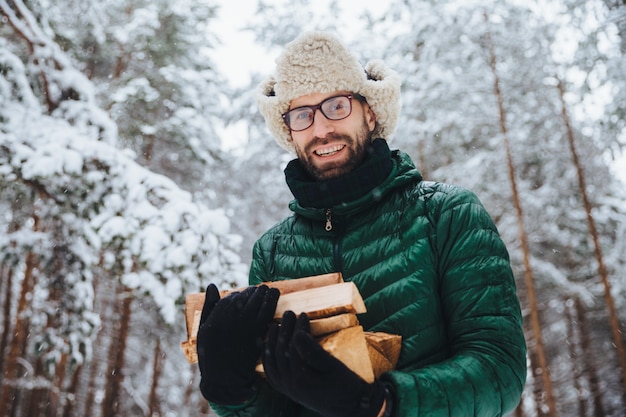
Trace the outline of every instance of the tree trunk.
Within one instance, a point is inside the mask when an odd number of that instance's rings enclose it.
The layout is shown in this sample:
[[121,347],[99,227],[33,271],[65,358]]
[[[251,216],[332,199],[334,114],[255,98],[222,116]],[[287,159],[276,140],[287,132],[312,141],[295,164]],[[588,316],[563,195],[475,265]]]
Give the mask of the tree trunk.
[[[0,276],[1,282],[5,283],[5,294],[3,304],[3,331],[0,340],[0,358],[3,358],[0,362],[0,380],[4,380],[8,377],[4,374],[5,366],[5,362],[4,360],[11,333],[13,328],[11,319],[12,293],[14,267],[4,264],[3,264],[0,270]],[[5,273],[6,275],[6,281],[5,278]]]
[[535,344],[536,343],[534,338],[529,338],[528,342],[528,356],[530,364],[530,370],[533,376],[534,383],[532,389],[534,399],[536,415],[538,417],[547,417],[546,409],[544,406],[546,402],[545,399],[545,390],[543,386],[541,373],[540,372],[541,367],[538,363]]
[[[530,263],[530,251],[524,223],[524,215],[517,186],[516,176],[506,122],[506,117],[496,64],[496,56],[490,34],[487,30],[485,37],[490,58],[489,62],[494,79],[494,92],[496,96],[499,112],[500,128],[504,141],[509,178],[512,192],[512,197],[517,217],[518,228],[521,248],[523,253],[524,277],[530,310],[530,322],[535,341],[535,352],[538,365],[541,369],[541,379],[543,383],[545,402],[549,410],[549,416],[554,417],[558,416],[554,397],[550,372],[545,353],[535,289],[533,270]],[[486,23],[488,23],[488,17],[485,12],[484,17]]]
[[[49,289],[48,298],[48,302],[54,305],[62,305],[63,301],[65,284],[64,282],[65,268],[65,260],[67,252],[67,247],[65,243],[56,238],[59,226],[56,222],[50,227],[55,229],[54,234],[56,243],[53,248],[51,269],[48,269]],[[41,374],[42,380],[47,377],[51,378],[43,399],[46,402],[41,406],[45,410],[45,417],[55,417],[60,409],[61,394],[63,391],[65,379],[68,357],[67,353],[62,353],[58,362],[54,363],[54,372],[50,376],[50,371],[42,367]],[[62,324],[57,314],[51,313],[47,315],[46,328],[54,331],[62,326]]]
[[160,345],[160,340],[157,339],[157,342],[155,347],[153,365],[153,372],[151,388],[150,392],[149,405],[149,412],[147,417],[160,417],[161,415],[159,398],[157,393],[159,380],[162,372],[162,363],[161,358],[163,354]]
[[585,389],[582,383],[583,377],[583,373],[581,365],[581,356],[582,345],[580,331],[580,327],[576,325],[576,313],[571,311],[576,308],[574,305],[575,301],[570,299],[565,302],[566,326],[566,335],[568,342],[567,344],[569,352],[569,356],[572,363],[573,384],[578,396],[578,417],[587,417],[587,398],[584,393]]
[[599,236],[593,216],[591,203],[587,193],[587,188],[583,168],[579,159],[575,144],[574,135],[564,98],[564,85],[557,76],[558,81],[557,85],[562,106],[562,115],[566,130],[573,163],[576,169],[578,178],[578,184],[583,202],[589,229],[594,245],[594,251],[597,263],[598,273],[604,288],[604,296],[608,311],[609,319],[613,337],[613,341],[616,348],[618,361],[621,371],[621,381],[623,385],[623,390],[622,395],[624,404],[626,405],[626,350],[622,338],[622,332],[617,311],[611,291],[611,287],[606,268],[600,243]]
[[98,374],[98,364],[93,361],[90,363],[89,370],[88,385],[86,398],[84,404],[84,411],[83,416],[89,416],[94,415],[95,394],[97,387],[96,383],[96,379]]
[[81,365],[75,369],[69,386],[66,391],[67,397],[64,404],[62,417],[71,417],[74,413],[75,408],[77,403],[77,396],[80,378],[81,373],[84,367]]
[[[46,403],[49,397],[49,388],[40,385],[36,385],[31,388],[27,389],[24,387],[19,389],[24,393],[26,398],[20,406],[24,409],[21,414],[31,417],[45,417]],[[29,376],[34,380],[40,380],[44,378],[43,373],[43,365],[41,360],[37,358],[36,362],[34,374]]]
[[56,417],[60,412],[62,406],[60,397],[64,390],[66,373],[68,364],[67,365],[68,358],[67,354],[62,354],[59,363],[55,364],[56,369],[50,386],[47,393],[48,402],[44,405],[46,410],[45,417]]
[[[37,264],[37,257],[34,252],[29,252],[26,256],[24,276],[21,287],[20,297],[18,303],[15,320],[14,335],[10,342],[9,353],[5,365],[2,390],[0,397],[0,412],[3,417],[13,415],[13,409],[16,405],[14,399],[17,390],[12,385],[19,378],[18,360],[26,343],[27,330],[28,326],[27,320],[24,316],[24,312],[28,309],[28,299],[29,295],[32,291],[34,283],[34,277],[33,272]],[[39,225],[39,218],[33,213],[33,230],[37,232]]]
[[97,416],[98,412],[95,409],[95,393],[101,388],[99,383],[101,375],[105,374],[108,367],[106,361],[107,349],[113,339],[110,335],[113,330],[109,330],[115,321],[110,319],[114,310],[115,298],[112,288],[115,284],[115,280],[107,279],[103,273],[103,257],[101,253],[99,263],[97,268],[95,268],[93,284],[94,288],[94,311],[98,311],[103,319],[99,330],[94,341],[92,355],[91,359],[83,365],[83,370],[80,377],[79,394],[76,404],[77,410],[82,410],[82,415],[77,411],[76,416]]
[[598,372],[592,360],[596,355],[591,346],[591,338],[585,317],[583,304],[580,299],[576,298],[575,301],[576,319],[578,323],[582,351],[583,371],[587,376],[590,386],[591,397],[593,401],[594,417],[604,417],[607,415],[603,406],[603,396],[599,381]]
[[121,399],[121,391],[126,349],[129,332],[129,328],[131,312],[131,306],[133,299],[131,293],[120,286],[121,290],[118,293],[118,299],[121,299],[121,303],[118,322],[119,328],[118,338],[112,338],[109,354],[109,369],[107,373],[108,379],[106,386],[106,392],[103,407],[103,416],[110,417],[116,417],[121,415],[120,405]]

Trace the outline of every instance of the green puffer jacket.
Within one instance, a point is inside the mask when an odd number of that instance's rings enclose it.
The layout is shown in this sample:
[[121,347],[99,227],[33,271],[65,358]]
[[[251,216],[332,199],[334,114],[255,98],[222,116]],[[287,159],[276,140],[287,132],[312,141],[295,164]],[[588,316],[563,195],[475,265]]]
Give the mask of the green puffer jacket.
[[[383,375],[382,379],[391,385],[394,395],[394,415],[398,417],[500,416],[512,411],[519,401],[526,379],[526,348],[522,328],[521,313],[507,251],[490,217],[474,194],[462,188],[444,184],[424,181],[408,156],[400,151],[393,151],[394,168],[386,181],[374,191],[357,201],[327,210],[303,208],[293,201],[290,206],[295,214],[278,224],[261,237],[255,245],[250,273],[250,284],[289,279],[340,271],[345,280],[357,284],[368,310],[358,318],[366,331],[380,331],[402,335],[402,350],[396,370]],[[250,403],[237,408],[212,406],[222,416],[317,416],[309,410],[301,410],[265,385]],[[324,229],[329,219],[333,230]]]

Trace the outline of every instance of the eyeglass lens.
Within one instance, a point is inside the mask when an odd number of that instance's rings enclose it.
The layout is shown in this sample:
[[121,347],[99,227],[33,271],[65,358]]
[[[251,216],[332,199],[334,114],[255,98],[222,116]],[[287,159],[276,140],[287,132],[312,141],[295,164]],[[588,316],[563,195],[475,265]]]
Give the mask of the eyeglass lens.
[[313,124],[316,111],[320,109],[321,113],[329,120],[341,120],[348,117],[351,113],[352,108],[351,95],[337,96],[328,98],[317,105],[309,106],[304,106],[293,109],[283,114],[283,118],[288,127],[293,131],[301,131],[306,129]]

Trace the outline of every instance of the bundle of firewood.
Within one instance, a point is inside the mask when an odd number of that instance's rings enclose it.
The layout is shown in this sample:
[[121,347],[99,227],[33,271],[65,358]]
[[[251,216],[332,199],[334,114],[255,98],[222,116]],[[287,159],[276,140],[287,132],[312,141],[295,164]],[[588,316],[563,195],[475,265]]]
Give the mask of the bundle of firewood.
[[[401,347],[401,336],[378,332],[364,332],[358,321],[357,315],[366,311],[362,297],[354,283],[344,282],[340,273],[329,274],[285,281],[269,282],[263,284],[279,289],[280,294],[274,318],[279,321],[285,311],[292,310],[297,316],[304,311],[311,321],[311,333],[316,337],[323,348],[368,382],[372,381],[383,373],[396,367]],[[197,293],[187,295],[185,309],[187,334],[188,340],[181,344],[189,363],[197,363],[196,340],[205,293]],[[223,297],[236,290],[220,292]],[[262,364],[258,364],[257,370],[262,373]]]

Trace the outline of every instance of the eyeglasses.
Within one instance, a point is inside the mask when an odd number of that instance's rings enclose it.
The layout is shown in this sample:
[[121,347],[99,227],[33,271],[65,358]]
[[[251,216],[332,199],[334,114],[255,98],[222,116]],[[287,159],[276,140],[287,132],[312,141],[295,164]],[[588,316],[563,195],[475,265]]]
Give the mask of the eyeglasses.
[[352,109],[352,104],[353,94],[335,96],[328,98],[316,105],[298,107],[282,114],[283,120],[291,131],[303,131],[310,127],[314,122],[315,115],[318,109],[329,120],[341,120],[350,116]]

